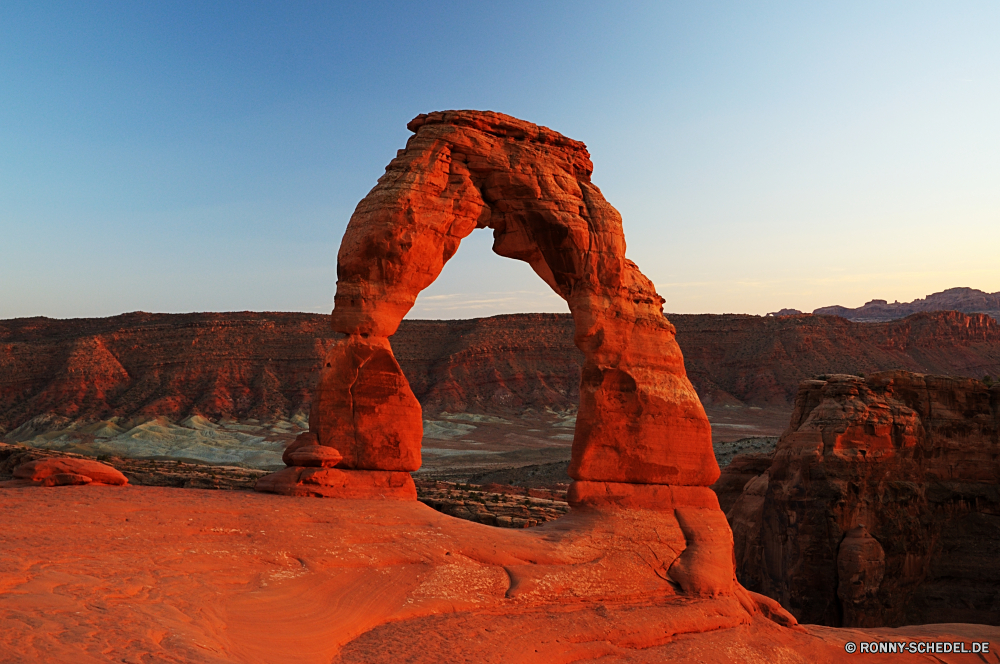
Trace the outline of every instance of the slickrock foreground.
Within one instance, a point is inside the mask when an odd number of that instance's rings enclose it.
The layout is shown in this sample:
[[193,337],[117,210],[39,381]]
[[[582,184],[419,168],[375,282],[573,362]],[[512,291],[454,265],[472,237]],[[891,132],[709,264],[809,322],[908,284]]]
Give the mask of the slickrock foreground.
[[0,529],[0,662],[59,662],[156,661],[193,663],[272,662],[438,663],[452,661],[556,664],[574,662],[844,662],[846,641],[990,641],[990,656],[864,655],[863,662],[999,662],[1000,628],[963,625],[928,626],[875,630],[783,627],[757,612],[752,615],[737,598],[677,594],[660,576],[663,551],[635,550],[631,543],[647,538],[657,521],[648,511],[603,515],[586,509],[530,530],[500,529],[447,517],[417,502],[336,500],[277,496],[248,492],[142,487],[86,487],[0,489],[5,523],[18,525]]
[[863,378],[840,374],[802,383],[788,432],[781,437],[772,460],[758,455],[735,458],[716,486],[733,528],[738,571],[743,585],[778,599],[801,621],[837,626],[889,626],[935,622],[1000,623],[1000,384],[989,386],[976,380],[886,371]]

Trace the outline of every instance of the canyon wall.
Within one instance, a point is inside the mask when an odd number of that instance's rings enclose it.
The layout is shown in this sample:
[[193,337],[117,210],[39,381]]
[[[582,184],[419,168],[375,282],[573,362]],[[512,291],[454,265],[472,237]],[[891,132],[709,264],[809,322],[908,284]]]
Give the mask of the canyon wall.
[[[60,320],[33,318],[0,321],[0,436],[32,421],[40,429],[67,421],[162,416],[180,420],[194,414],[215,418],[268,420],[308,413],[318,367],[335,339],[327,316],[301,313],[231,313],[151,314],[139,312],[106,318]],[[799,382],[822,373],[868,373],[892,369],[980,378],[1000,375],[1000,325],[987,316],[935,311],[888,323],[861,324],[830,316],[765,317],[741,315],[670,315],[691,381],[705,404],[791,407]],[[416,397],[427,412],[507,412],[527,408],[564,410],[578,405],[582,355],[573,343],[573,322],[568,314],[523,314],[457,321],[404,320],[391,343]]]
[[800,381],[825,373],[865,374],[894,369],[925,373],[983,378],[986,374],[996,378],[1000,370],[1000,324],[986,315],[938,312],[916,314],[901,320],[882,323],[856,323],[834,316],[807,315],[784,317],[765,317],[742,315],[669,315],[678,330],[677,339],[683,351],[689,375],[704,403],[787,407],[794,402]]
[[888,371],[862,378],[840,374],[802,383],[788,430],[781,438],[769,466],[760,457],[736,458],[715,486],[734,533],[738,574],[742,585],[778,600],[802,622],[849,627],[870,627],[930,623],[1000,623],[1000,485],[1000,384],[989,386],[977,380]]

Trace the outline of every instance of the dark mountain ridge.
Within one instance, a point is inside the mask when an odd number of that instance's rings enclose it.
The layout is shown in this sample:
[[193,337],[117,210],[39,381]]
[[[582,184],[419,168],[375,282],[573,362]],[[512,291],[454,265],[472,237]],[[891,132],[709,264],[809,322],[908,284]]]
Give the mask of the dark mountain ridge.
[[1000,292],[989,293],[976,289],[959,286],[905,303],[889,303],[885,300],[871,300],[861,307],[849,308],[837,305],[825,307],[814,310],[813,314],[840,316],[856,322],[880,322],[898,319],[920,312],[941,311],[957,311],[965,313],[984,313],[996,320],[1000,320]]

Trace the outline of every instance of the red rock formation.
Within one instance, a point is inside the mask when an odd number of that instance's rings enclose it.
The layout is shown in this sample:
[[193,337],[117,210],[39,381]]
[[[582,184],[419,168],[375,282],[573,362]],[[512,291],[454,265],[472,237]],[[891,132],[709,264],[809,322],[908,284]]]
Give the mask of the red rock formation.
[[773,462],[773,453],[753,453],[736,455],[729,464],[723,468],[719,480],[711,487],[717,495],[721,509],[728,514],[736,501],[743,494],[748,482],[766,473]]
[[[310,465],[290,466],[283,470],[260,478],[255,485],[255,491],[295,496],[314,497],[326,497],[360,499],[382,499],[417,500],[417,495],[415,485],[410,475],[405,472],[358,470],[347,471]],[[293,455],[292,462],[297,461]]]
[[918,313],[903,320],[884,323],[853,323],[842,318],[810,315],[781,317],[726,315],[670,316],[678,330],[678,342],[683,350],[689,376],[706,404],[741,404],[782,407],[794,403],[799,384],[818,375],[839,373],[866,374],[890,370],[981,378],[1000,374],[1000,324],[984,314],[967,315],[955,312]]
[[[295,440],[284,449],[282,459],[286,466],[303,465],[293,463],[291,455],[301,448],[318,446],[318,439],[314,433],[308,432],[303,432],[297,436]],[[342,457],[337,450],[337,454]],[[333,447],[328,449],[334,450]]]
[[319,467],[332,468],[337,466],[343,459],[342,455],[335,449],[327,446],[322,446],[318,445],[303,446],[296,449],[289,454],[290,466],[315,467]]
[[868,533],[864,525],[860,524],[846,534],[839,547],[837,559],[838,586],[837,595],[840,600],[843,613],[842,622],[848,626],[875,627],[882,626],[881,608],[878,603],[878,596],[885,573],[885,552],[880,543]]
[[[212,418],[261,419],[287,418],[309,410],[316,373],[335,338],[327,316],[297,313],[132,314],[100,319],[23,319],[0,321],[0,435],[27,423],[33,432],[65,428],[67,421],[163,416],[178,420],[197,414]],[[771,406],[790,410],[799,382],[822,373],[868,373],[893,369],[971,377],[1000,376],[1000,326],[990,318],[951,313],[922,313],[893,323],[859,324],[828,316],[774,318],[734,315],[670,315],[689,375],[701,399],[708,404]],[[461,321],[404,320],[391,340],[393,352],[424,411],[506,413],[550,407],[561,410],[577,405],[583,356],[573,343],[573,320],[568,314],[522,314]],[[85,372],[80,348],[99,348]]]
[[[1000,627],[951,624],[890,629],[844,630],[813,626],[789,628],[769,619],[764,599],[749,608],[733,596],[680,596],[658,575],[677,555],[656,540],[655,531],[670,532],[647,511],[602,515],[579,510],[535,529],[513,531],[458,520],[409,501],[298,500],[251,492],[137,487],[124,491],[7,490],[0,492],[5,527],[0,527],[0,660],[19,662],[104,662],[109,659],[217,664],[237,662],[356,663],[370,664],[463,662],[537,664],[597,662],[604,664],[799,662],[822,664],[850,661],[845,642],[990,642],[992,652],[1000,641]],[[968,662],[972,656],[950,653],[931,656],[862,653],[858,662]],[[653,550],[628,545],[652,537]],[[975,661],[998,662],[995,651]]]
[[734,536],[739,579],[746,587],[776,598],[802,622],[851,626],[899,625],[938,622],[1000,623],[1000,576],[995,557],[1000,548],[1000,384],[990,388],[976,380],[887,372],[863,378],[841,375],[805,382],[800,389],[790,427],[782,437],[768,471],[748,482],[728,513]]
[[215,419],[226,418],[272,420],[308,411],[317,368],[333,337],[323,316],[306,314],[256,313],[162,315],[138,312],[109,318],[60,320],[37,318],[0,321],[0,433],[7,433],[37,418],[49,419],[27,425],[38,430],[63,427],[67,421],[90,421],[119,417],[125,419],[164,416],[178,421],[196,413]]
[[[463,238],[477,228],[493,228],[495,253],[524,261],[568,303],[574,319],[576,344],[584,354],[580,402],[570,475],[577,480],[705,486],[718,478],[707,417],[686,375],[681,354],[652,283],[626,257],[621,218],[590,181],[592,165],[584,145],[544,128],[500,114],[467,110],[420,115],[407,126],[415,133],[353,215],[338,253],[338,282],[332,321],[334,330],[347,335],[328,354],[313,404],[310,427],[321,443],[342,451],[345,467],[411,470],[419,466],[420,409],[390,351],[387,338],[393,334],[421,291],[434,281]],[[369,375],[364,369],[368,356],[378,365]],[[377,419],[363,420],[365,413],[374,413]]]
[[419,469],[422,434],[421,409],[390,349],[388,340],[384,338],[362,339],[357,335],[335,343],[327,355],[314,396],[310,417],[310,431],[317,436],[319,444],[335,448],[344,456],[340,467],[367,470],[413,471]]
[[128,483],[127,478],[115,468],[96,461],[78,458],[48,458],[26,462],[13,469],[14,482],[21,481],[39,486],[54,486],[87,484],[120,486]]

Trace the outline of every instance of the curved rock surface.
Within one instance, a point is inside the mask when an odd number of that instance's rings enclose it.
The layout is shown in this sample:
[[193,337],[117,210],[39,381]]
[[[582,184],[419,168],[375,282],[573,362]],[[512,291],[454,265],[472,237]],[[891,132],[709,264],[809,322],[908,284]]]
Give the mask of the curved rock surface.
[[743,586],[776,598],[801,621],[837,626],[892,626],[935,622],[1000,623],[1000,572],[995,555],[1000,551],[1000,384],[990,387],[976,380],[886,371],[866,378],[838,375],[802,383],[791,422],[765,472],[746,482],[738,499],[731,500],[735,477],[751,465],[734,458],[732,482],[724,477],[716,486],[730,507],[728,514],[734,535],[738,574]]
[[543,127],[492,112],[450,111],[419,116],[407,125],[415,133],[352,215],[338,255],[338,280],[331,326],[349,337],[336,343],[328,355],[313,403],[309,424],[321,444],[336,447],[345,456],[344,467],[411,471],[420,466],[420,408],[387,344],[422,289],[431,284],[465,238],[477,228],[492,228],[496,254],[524,261],[570,306],[575,326],[575,342],[584,355],[579,408],[570,474],[576,480],[706,486],[718,479],[708,419],[686,375],[674,328],[662,315],[662,302],[651,283],[626,256],[621,217],[589,179],[593,168],[586,146]]
[[[944,625],[875,630],[840,630],[813,626],[789,628],[767,618],[764,601],[740,602],[735,596],[681,596],[656,574],[675,557],[655,536],[663,525],[650,512],[577,513],[529,530],[498,529],[445,516],[415,501],[306,500],[248,492],[131,487],[113,491],[4,490],[3,517],[19,527],[0,529],[0,660],[105,663],[108,659],[216,664],[239,662],[323,664],[357,662],[366,664],[463,662],[524,664],[708,662],[727,664],[754,662],[844,662],[846,641],[924,642],[928,640],[1000,643],[1000,628],[977,625]],[[972,655],[863,655],[856,656],[863,662],[963,662]],[[995,652],[974,661],[999,662]],[[647,540],[654,549],[632,545]]]
[[12,469],[15,481],[19,480],[36,485],[51,486],[90,484],[120,486],[127,484],[128,480],[122,473],[112,467],[97,461],[77,458],[44,458],[23,463]]

